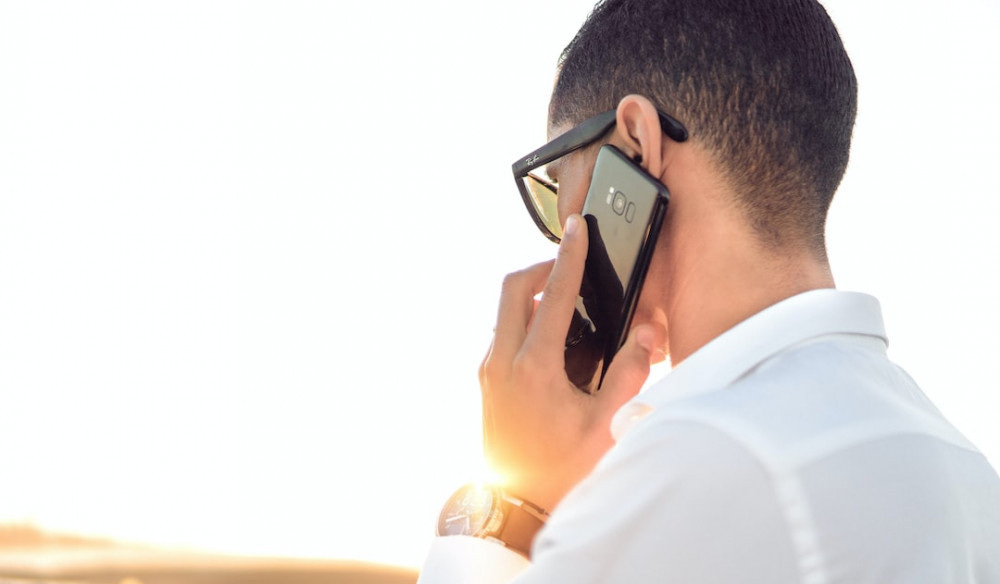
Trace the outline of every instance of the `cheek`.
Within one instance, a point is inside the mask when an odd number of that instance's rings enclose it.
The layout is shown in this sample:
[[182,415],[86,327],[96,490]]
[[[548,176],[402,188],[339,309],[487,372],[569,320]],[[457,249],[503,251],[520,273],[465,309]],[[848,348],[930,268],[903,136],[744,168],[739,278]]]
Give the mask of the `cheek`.
[[559,195],[557,204],[558,206],[558,212],[561,224],[564,225],[568,216],[573,213],[572,206],[572,200],[564,185],[560,185]]
[[577,151],[568,156],[559,176],[559,192],[557,205],[561,223],[565,225],[565,220],[570,214],[582,212],[594,167],[596,156],[590,154],[586,151]]
[[560,181],[558,200],[557,201],[558,211],[561,223],[564,224],[566,219],[570,214],[577,213],[581,213],[589,186],[587,182],[579,180]]

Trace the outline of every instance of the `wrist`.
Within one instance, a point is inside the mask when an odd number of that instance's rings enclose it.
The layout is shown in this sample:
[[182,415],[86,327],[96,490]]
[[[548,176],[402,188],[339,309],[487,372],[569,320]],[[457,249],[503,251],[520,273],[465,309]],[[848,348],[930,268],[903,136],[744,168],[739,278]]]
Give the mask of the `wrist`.
[[531,502],[535,506],[548,512],[554,510],[566,495],[582,480],[583,476],[578,476],[578,472],[561,468],[552,467],[545,473],[538,473],[526,474],[519,476],[513,472],[500,474],[503,478],[501,484],[504,492],[511,495]]

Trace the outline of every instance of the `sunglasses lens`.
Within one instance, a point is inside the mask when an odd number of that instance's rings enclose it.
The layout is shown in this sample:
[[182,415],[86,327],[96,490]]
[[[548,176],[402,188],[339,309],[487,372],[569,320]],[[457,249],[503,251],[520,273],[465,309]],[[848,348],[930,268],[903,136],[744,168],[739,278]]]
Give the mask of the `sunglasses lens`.
[[561,239],[563,233],[558,214],[556,188],[548,179],[544,171],[538,172],[532,172],[522,179],[536,216],[552,235]]

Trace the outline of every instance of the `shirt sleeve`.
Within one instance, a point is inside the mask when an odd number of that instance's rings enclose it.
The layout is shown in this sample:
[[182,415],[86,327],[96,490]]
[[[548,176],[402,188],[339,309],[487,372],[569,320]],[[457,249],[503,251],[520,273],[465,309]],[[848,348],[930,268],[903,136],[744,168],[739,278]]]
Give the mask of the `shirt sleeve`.
[[789,583],[802,581],[799,562],[772,476],[744,445],[715,428],[692,422],[670,422],[634,429],[555,510],[546,528],[540,533],[533,549],[533,562],[515,582],[519,584],[610,582],[708,584],[747,582]]
[[510,582],[525,570],[530,564],[526,558],[496,542],[468,536],[435,537],[419,577],[418,584],[505,584]]

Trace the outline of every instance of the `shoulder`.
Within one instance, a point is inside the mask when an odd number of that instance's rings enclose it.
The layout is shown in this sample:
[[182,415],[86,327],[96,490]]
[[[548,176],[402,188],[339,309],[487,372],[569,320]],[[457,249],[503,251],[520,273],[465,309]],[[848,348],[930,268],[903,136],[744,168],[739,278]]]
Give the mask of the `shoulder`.
[[833,452],[894,435],[927,435],[969,449],[974,449],[941,415],[907,374],[887,357],[884,344],[855,335],[828,335],[790,348],[761,363],[725,387],[710,388],[679,400],[666,400],[622,438],[621,445],[643,442],[688,423],[709,427],[738,444],[760,463],[780,469],[804,464]]
[[[763,363],[729,385],[657,403],[650,414],[632,426],[592,472],[556,509],[549,525],[537,538],[531,582],[661,581],[665,579],[688,582],[747,581],[789,582],[804,579],[803,569],[822,570],[832,558],[867,558],[866,550],[877,549],[903,573],[919,552],[916,540],[882,534],[924,533],[919,525],[935,525],[936,537],[920,540],[936,544],[958,536],[982,521],[983,513],[938,513],[968,503],[970,480],[986,486],[975,500],[996,511],[997,475],[932,406],[908,376],[888,360],[884,349],[834,337],[794,347]],[[857,563],[839,568],[863,573],[867,566]]]

